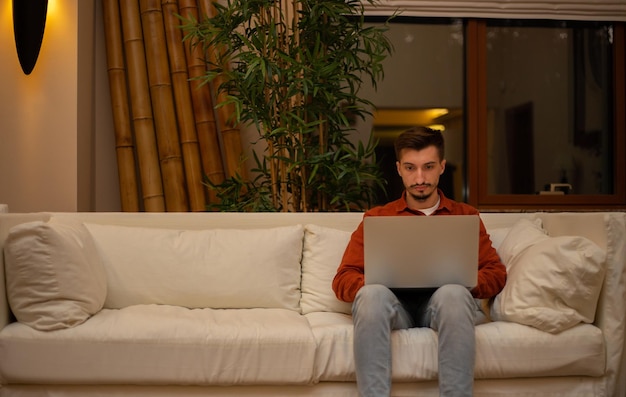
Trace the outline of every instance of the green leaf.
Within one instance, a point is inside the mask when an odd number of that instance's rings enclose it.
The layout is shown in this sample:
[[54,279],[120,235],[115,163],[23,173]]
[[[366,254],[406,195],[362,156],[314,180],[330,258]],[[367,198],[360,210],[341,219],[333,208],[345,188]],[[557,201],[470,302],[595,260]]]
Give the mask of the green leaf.
[[[181,28],[185,33],[185,41],[207,48],[222,48],[215,62],[207,65],[207,73],[199,79],[203,84],[221,80],[218,90],[224,94],[217,107],[231,106],[234,110],[229,121],[255,126],[259,131],[260,150],[253,150],[254,164],[251,181],[236,175],[212,187],[221,203],[211,203],[216,209],[249,211],[302,209],[321,211],[363,209],[370,205],[377,189],[384,188],[385,183],[376,165],[374,141],[353,143],[350,137],[353,119],[367,116],[373,104],[358,95],[365,78],[375,83],[384,76],[382,63],[392,50],[383,28],[364,26],[363,2],[356,0],[294,0],[300,10],[297,20],[288,20],[275,0],[229,0],[215,4],[215,15],[199,20],[181,18]],[[283,208],[283,195],[287,195],[290,208]],[[306,197],[307,209],[295,201]]]

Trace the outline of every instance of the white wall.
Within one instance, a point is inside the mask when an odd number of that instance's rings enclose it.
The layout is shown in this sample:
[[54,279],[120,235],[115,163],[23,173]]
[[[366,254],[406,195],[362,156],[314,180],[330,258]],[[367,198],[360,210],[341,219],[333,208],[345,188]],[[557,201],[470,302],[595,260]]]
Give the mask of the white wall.
[[37,64],[30,75],[24,75],[18,61],[13,38],[11,0],[0,0],[0,85],[0,188],[0,203],[8,204],[10,212],[115,210],[119,208],[119,195],[116,190],[116,169],[108,99],[106,75],[102,76],[102,45],[99,41],[102,35],[96,28],[95,21],[100,20],[100,1],[89,0],[50,0],[44,40]]
[[95,0],[95,20],[92,24],[94,29],[94,42],[92,43],[94,50],[93,88],[94,92],[94,138],[92,150],[94,154],[94,165],[95,169],[92,175],[94,179],[93,194],[93,210],[101,212],[110,211],[120,211],[121,208],[117,162],[115,147],[115,137],[108,78],[102,9],[101,0]]

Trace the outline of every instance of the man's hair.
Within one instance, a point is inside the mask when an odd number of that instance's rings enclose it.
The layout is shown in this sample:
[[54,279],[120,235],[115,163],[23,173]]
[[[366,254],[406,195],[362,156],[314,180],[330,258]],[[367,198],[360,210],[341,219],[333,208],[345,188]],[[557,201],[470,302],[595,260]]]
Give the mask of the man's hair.
[[423,126],[415,126],[401,133],[396,140],[394,144],[395,152],[397,160],[399,161],[402,149],[422,150],[429,146],[435,146],[438,151],[440,160],[444,160],[445,148],[443,134],[440,131],[431,129]]

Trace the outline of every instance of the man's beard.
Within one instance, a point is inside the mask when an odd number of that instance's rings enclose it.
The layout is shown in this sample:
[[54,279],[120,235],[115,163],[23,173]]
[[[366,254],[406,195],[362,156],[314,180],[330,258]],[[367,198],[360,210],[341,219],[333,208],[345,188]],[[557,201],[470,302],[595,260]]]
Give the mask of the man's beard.
[[[413,199],[420,202],[423,202],[427,200],[432,196],[435,191],[436,190],[432,190],[428,192],[421,194],[416,194],[411,192],[408,188],[407,190]],[[409,188],[412,188],[418,186],[422,186],[420,185],[413,185]],[[430,187],[429,183],[428,185],[423,185]]]

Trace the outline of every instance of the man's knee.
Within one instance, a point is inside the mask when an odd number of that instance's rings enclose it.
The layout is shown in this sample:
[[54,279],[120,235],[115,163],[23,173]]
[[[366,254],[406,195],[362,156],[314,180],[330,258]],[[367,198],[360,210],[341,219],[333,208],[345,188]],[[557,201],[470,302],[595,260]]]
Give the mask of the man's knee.
[[438,299],[431,299],[431,304],[430,311],[431,315],[430,322],[430,327],[439,333],[439,345],[440,351],[454,349],[454,353],[455,357],[461,356],[474,357],[475,335],[474,331],[476,311],[476,303],[471,294],[465,287],[459,285],[442,287],[437,290]]
[[391,290],[383,285],[372,284],[363,286],[357,293],[352,309],[353,315],[357,315],[360,310],[364,308],[369,312],[377,312],[381,313],[386,310],[384,309],[392,306],[393,301],[397,299]]
[[455,303],[473,303],[473,298],[469,290],[465,287],[461,285],[455,284],[449,284],[439,287],[434,293],[432,299],[439,302],[444,303],[450,302]]
[[445,313],[453,317],[459,317],[459,319],[465,317],[469,318],[474,315],[474,311],[475,302],[469,290],[464,286],[450,284],[452,285],[445,285],[437,289],[431,298],[430,306],[433,313],[436,317],[439,317]]

